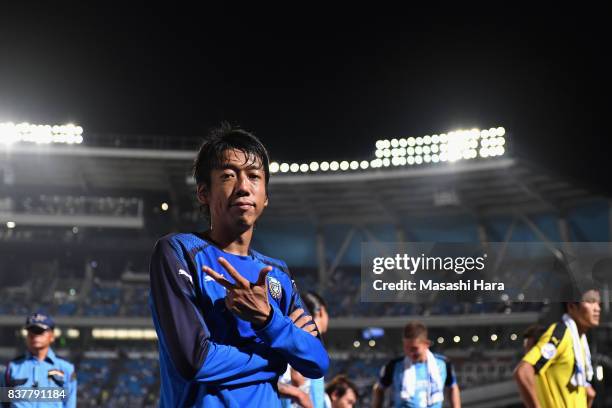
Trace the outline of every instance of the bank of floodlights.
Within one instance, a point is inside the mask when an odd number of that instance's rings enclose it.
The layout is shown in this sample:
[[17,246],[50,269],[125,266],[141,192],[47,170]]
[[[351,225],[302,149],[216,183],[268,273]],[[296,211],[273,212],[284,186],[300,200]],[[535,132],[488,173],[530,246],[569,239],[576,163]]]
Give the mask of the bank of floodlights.
[[503,156],[506,150],[506,131],[502,126],[483,130],[477,129],[452,131],[452,132],[415,137],[381,140],[376,141],[375,158],[371,160],[353,161],[330,161],[303,163],[284,163],[272,162],[269,167],[271,173],[301,173],[351,171],[403,166],[414,166],[447,162],[451,163],[465,160],[482,159]]
[[0,145],[12,145],[16,143],[49,144],[81,144],[83,141],[83,128],[72,124],[62,125],[40,125],[30,124],[26,122],[15,124],[12,122],[0,123]]

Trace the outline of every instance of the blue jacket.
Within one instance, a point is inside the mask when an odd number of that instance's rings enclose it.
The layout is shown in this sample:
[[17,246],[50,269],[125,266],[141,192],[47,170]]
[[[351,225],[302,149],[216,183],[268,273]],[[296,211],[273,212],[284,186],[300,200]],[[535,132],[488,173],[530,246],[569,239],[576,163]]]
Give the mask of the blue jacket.
[[10,361],[2,378],[1,384],[3,387],[20,388],[64,388],[66,397],[62,402],[21,402],[6,403],[5,406],[18,408],[23,407],[42,407],[46,408],[61,407],[76,407],[77,391],[77,383],[74,365],[56,355],[51,348],[49,349],[46,358],[40,361],[34,357],[28,352]]
[[[296,308],[304,308],[295,283],[291,278],[284,262],[264,256],[251,250],[248,256],[239,256],[224,252],[197,234],[169,234],[158,241],[151,260],[150,273],[151,290],[150,301],[153,319],[159,340],[161,383],[160,407],[279,407],[280,403],[277,390],[277,380],[289,363],[306,377],[317,378],[324,375],[329,365],[328,356],[320,339],[296,327],[288,316]],[[206,265],[234,282],[217,260],[222,255],[242,276],[255,283],[260,270],[269,264],[274,269],[268,273],[268,292],[272,315],[267,325],[259,330],[254,330],[249,322],[239,319],[225,307],[226,289],[203,272],[201,266]]]

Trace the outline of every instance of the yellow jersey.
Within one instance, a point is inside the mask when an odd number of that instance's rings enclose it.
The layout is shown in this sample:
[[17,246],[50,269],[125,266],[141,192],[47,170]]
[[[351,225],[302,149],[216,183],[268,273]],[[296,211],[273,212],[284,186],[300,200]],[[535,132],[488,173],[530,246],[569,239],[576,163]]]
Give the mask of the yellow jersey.
[[[536,391],[538,400],[542,408],[587,408],[587,399],[585,387],[574,387],[570,380],[574,370],[575,360],[573,344],[571,333],[562,321],[551,325],[534,346],[522,359],[534,367],[536,374]],[[580,348],[584,354],[582,343]]]

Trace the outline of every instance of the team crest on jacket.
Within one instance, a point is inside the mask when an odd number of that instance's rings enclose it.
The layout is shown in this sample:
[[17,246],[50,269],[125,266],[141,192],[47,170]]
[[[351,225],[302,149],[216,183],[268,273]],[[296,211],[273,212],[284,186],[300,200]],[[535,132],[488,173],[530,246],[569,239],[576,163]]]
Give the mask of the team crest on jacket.
[[271,295],[274,299],[279,300],[281,299],[282,291],[282,287],[280,283],[276,278],[269,276],[268,277],[268,283],[269,291]]

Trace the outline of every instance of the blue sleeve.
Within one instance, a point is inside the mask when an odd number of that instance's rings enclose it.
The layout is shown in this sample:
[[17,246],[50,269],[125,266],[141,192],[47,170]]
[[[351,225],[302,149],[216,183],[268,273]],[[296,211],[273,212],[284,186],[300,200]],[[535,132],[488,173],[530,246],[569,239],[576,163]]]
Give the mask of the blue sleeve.
[[67,368],[71,369],[67,373],[68,380],[66,389],[67,393],[67,397],[63,400],[63,407],[70,408],[76,408],[77,404],[77,381],[75,369],[73,365],[71,365]]
[[279,362],[284,364],[279,355],[274,362],[272,353],[261,350],[255,350],[256,346],[241,348],[217,343],[213,341],[197,302],[197,292],[192,280],[199,275],[188,268],[185,255],[181,258],[179,249],[171,243],[169,238],[163,238],[156,244],[150,267],[151,301],[152,313],[160,339],[160,348],[164,348],[177,372],[184,380],[227,385],[235,385],[257,381],[265,381],[275,378],[279,369]]
[[[268,345],[274,350],[280,353],[286,360],[289,365],[306,377],[312,379],[323,377],[327,371],[329,366],[329,358],[320,338],[312,335],[297,327],[289,317],[284,315],[281,310],[272,305],[272,315],[266,326],[256,331],[257,335]],[[298,307],[303,307],[301,299],[295,285],[291,287],[291,299],[289,311],[293,310]]]
[[452,387],[452,386],[457,384],[456,376],[455,373],[454,368],[448,358],[445,362],[446,366],[446,376],[445,387]]

